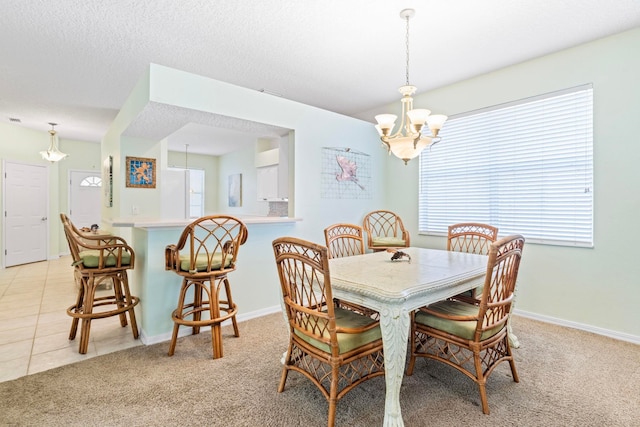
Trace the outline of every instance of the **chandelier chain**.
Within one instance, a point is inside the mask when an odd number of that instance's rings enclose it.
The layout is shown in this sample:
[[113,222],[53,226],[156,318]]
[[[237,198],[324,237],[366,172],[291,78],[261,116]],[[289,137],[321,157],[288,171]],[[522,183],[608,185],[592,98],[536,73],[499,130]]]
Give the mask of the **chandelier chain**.
[[406,68],[406,85],[408,86],[410,85],[409,80],[409,21],[410,17],[406,15]]

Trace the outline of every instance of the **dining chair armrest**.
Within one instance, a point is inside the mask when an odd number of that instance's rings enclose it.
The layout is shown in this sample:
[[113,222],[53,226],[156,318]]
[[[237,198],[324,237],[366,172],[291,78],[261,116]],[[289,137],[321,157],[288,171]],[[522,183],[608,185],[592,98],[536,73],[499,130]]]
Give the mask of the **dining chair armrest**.
[[89,249],[98,250],[108,246],[114,247],[120,245],[128,246],[127,242],[123,238],[116,236],[88,236],[80,235],[75,237],[78,245],[84,248]]
[[463,302],[474,305],[479,305],[480,301],[480,300],[475,298],[470,295],[458,294],[451,298],[453,300]]
[[421,307],[419,310],[430,315],[443,319],[454,321],[478,321],[478,315],[457,315],[440,312],[441,311],[432,310],[428,307]]
[[379,322],[375,321],[377,322],[373,322],[368,325],[359,327],[352,328],[348,327],[337,327],[336,330],[337,333],[356,334],[362,333],[374,328],[378,326]]
[[402,238],[405,242],[406,247],[410,247],[410,235],[408,231],[404,230],[402,232]]

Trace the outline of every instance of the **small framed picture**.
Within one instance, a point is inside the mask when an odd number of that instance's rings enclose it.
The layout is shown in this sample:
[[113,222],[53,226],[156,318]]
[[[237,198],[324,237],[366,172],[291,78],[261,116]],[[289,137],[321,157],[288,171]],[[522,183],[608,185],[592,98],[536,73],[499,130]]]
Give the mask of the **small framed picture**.
[[143,188],[156,188],[156,160],[149,158],[130,157],[126,156],[126,171],[127,175],[126,182],[126,187]]
[[242,174],[235,174],[229,175],[228,196],[228,205],[231,207],[242,207]]

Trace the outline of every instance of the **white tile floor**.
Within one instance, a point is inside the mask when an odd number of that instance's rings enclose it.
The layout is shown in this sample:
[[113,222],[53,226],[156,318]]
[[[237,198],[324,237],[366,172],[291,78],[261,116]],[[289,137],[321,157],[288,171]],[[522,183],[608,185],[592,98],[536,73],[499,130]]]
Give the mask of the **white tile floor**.
[[65,310],[75,302],[76,292],[70,255],[54,260],[0,269],[0,381],[6,381],[138,345],[142,345],[140,340],[133,339],[130,325],[121,328],[118,316],[94,320],[91,325],[89,349],[84,355],[78,353],[80,328],[74,341],[68,339],[71,320]]

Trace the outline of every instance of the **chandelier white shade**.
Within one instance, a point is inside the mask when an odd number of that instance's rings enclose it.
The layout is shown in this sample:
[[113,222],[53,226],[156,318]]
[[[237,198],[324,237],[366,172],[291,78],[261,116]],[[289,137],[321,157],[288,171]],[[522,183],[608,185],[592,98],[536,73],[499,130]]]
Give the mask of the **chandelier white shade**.
[[67,157],[68,155],[60,151],[58,147],[58,139],[57,134],[54,128],[57,124],[55,123],[49,123],[53,129],[49,130],[50,138],[50,143],[48,149],[39,153],[43,159],[52,162],[56,162],[61,160]]
[[[403,160],[406,164],[410,160],[418,156],[424,148],[440,140],[438,134],[447,119],[446,115],[433,114],[427,109],[413,109],[413,97],[417,88],[409,84],[409,20],[416,12],[412,9],[405,9],[400,12],[400,17],[406,20],[406,85],[400,87],[399,91],[402,95],[402,109],[401,122],[395,133],[393,133],[397,118],[395,114],[380,114],[375,116],[377,123],[376,128],[380,135],[382,141],[389,153]],[[430,132],[428,135],[423,133],[425,123]]]

